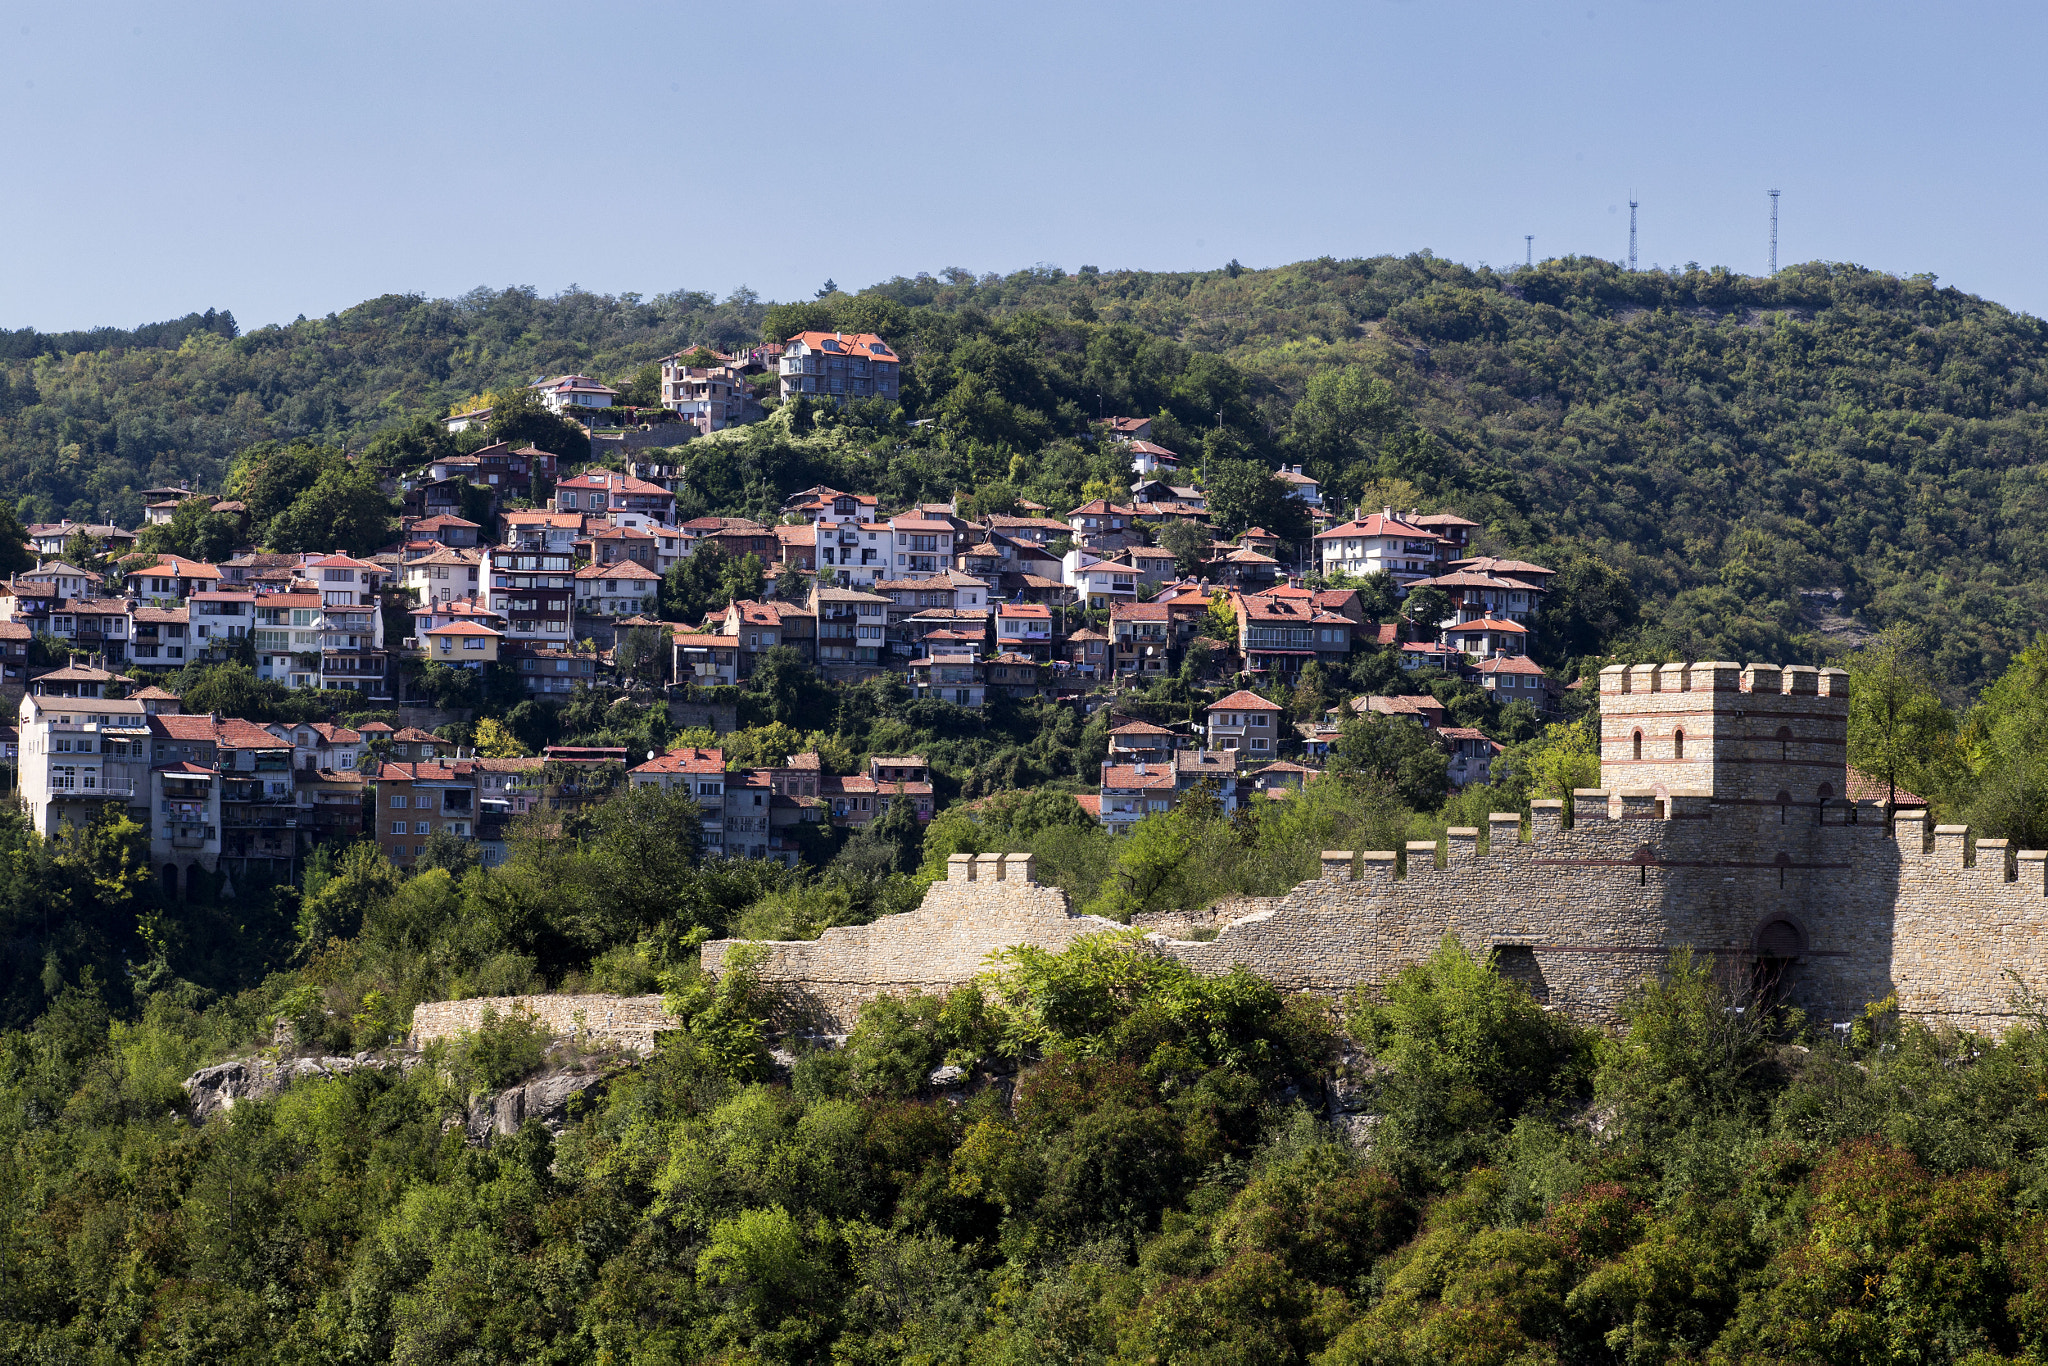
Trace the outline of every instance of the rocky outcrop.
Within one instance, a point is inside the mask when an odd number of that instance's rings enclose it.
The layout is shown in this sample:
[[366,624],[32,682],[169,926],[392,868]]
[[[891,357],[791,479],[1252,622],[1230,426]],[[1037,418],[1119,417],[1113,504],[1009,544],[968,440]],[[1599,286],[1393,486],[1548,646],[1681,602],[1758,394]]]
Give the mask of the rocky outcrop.
[[380,1068],[406,1064],[359,1053],[352,1057],[336,1056],[279,1060],[259,1057],[236,1059],[199,1070],[183,1083],[191,1101],[192,1119],[202,1122],[231,1110],[238,1101],[273,1098],[297,1083],[330,1079],[365,1067]]
[[469,1142],[486,1147],[494,1137],[514,1135],[527,1119],[537,1120],[553,1135],[558,1137],[570,1121],[572,1104],[580,1095],[595,1099],[592,1093],[606,1081],[606,1074],[595,1072],[560,1072],[539,1076],[471,1102],[462,1121]]

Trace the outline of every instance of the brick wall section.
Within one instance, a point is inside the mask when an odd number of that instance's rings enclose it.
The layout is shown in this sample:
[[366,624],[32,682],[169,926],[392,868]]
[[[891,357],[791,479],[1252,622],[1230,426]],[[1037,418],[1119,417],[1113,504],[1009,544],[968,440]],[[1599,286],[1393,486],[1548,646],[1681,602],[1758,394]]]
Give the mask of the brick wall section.
[[[878,919],[868,925],[830,928],[816,941],[757,942],[769,955],[758,971],[763,981],[801,996],[817,1024],[832,1032],[850,1031],[862,1004],[884,994],[940,993],[968,983],[988,966],[988,955],[1015,945],[1032,944],[1057,952],[1086,934],[1125,928],[1111,920],[1072,914],[1062,891],[1036,883],[1029,855],[956,855],[949,866],[949,880],[933,884],[917,911]],[[714,977],[722,968],[728,951],[745,941],[723,940],[704,944],[701,964]]]
[[409,1044],[416,1049],[478,1028],[484,1010],[489,1007],[501,1017],[517,1009],[529,1010],[554,1034],[632,1049],[644,1055],[652,1052],[655,1033],[675,1027],[659,995],[624,997],[607,994],[563,996],[511,996],[424,1003],[415,1007]]

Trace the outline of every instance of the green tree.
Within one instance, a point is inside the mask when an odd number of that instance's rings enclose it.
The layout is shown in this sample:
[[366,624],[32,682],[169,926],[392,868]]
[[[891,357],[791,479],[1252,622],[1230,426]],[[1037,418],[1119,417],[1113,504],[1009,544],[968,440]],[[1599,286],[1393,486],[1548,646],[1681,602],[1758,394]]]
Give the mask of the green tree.
[[11,507],[0,505],[0,573],[10,577],[34,568],[37,557],[28,545],[26,533]]
[[1899,788],[1933,790],[1932,779],[1954,746],[1955,719],[1941,702],[1928,677],[1926,662],[1910,632],[1901,627],[1888,628],[1850,659],[1849,765],[1884,787],[1886,819],[1896,810]]
[[1255,526],[1262,527],[1291,545],[1308,541],[1312,528],[1308,507],[1292,494],[1291,486],[1277,479],[1263,461],[1205,458],[1202,469],[1211,520],[1231,535]]
[[829,688],[793,646],[779,645],[758,655],[746,685],[750,699],[764,721],[783,724],[797,731],[820,731],[830,724],[835,701]]
[[1184,575],[1192,573],[1208,558],[1210,545],[1209,535],[1194,523],[1171,519],[1160,528],[1158,536],[1159,546],[1174,553],[1176,572]]
[[366,467],[333,466],[323,470],[314,483],[269,521],[265,539],[271,549],[284,553],[327,550],[356,555],[369,553],[388,542],[394,528],[397,506],[378,489],[375,474]]
[[1441,806],[1448,791],[1448,755],[1429,733],[1413,719],[1369,711],[1346,720],[1332,751],[1332,771],[1356,773],[1389,785],[1407,805],[1416,810],[1431,811]]
[[1443,624],[1455,615],[1449,596],[1442,589],[1431,586],[1418,586],[1409,591],[1404,602],[1404,614],[1414,628],[1417,639],[1432,641],[1437,639]]
[[496,391],[490,396],[492,416],[483,433],[481,444],[511,443],[516,449],[530,446],[557,456],[559,464],[579,464],[590,460],[590,445],[587,432],[572,420],[549,411],[535,391],[523,386]]

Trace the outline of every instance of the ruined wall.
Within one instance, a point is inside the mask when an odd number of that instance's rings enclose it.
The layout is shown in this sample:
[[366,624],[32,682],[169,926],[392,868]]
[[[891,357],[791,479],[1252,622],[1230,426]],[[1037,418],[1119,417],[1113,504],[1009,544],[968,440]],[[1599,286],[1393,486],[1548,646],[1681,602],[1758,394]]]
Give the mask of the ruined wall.
[[[1084,935],[1124,927],[1103,918],[1071,915],[1063,892],[1036,884],[1031,855],[953,855],[947,881],[933,884],[917,911],[881,918],[867,925],[828,928],[817,941],[759,942],[768,958],[757,970],[763,982],[788,990],[813,1012],[811,1023],[830,1032],[849,1032],[863,1004],[883,994],[939,993],[967,983],[986,968],[989,954],[1022,943],[1058,951]],[[722,940],[705,944],[701,953],[704,970],[716,976],[733,948],[748,941]]]
[[545,1027],[558,1036],[623,1047],[644,1054],[651,1054],[656,1033],[675,1027],[659,995],[624,997],[606,994],[566,996],[538,995],[480,998],[419,1004],[414,1010],[409,1046],[417,1048],[479,1028],[486,1007],[502,1017],[516,1010],[531,1011]]
[[[2048,983],[2048,853],[2011,851],[1988,840],[1967,860],[1965,831],[1903,816],[1889,832],[1877,807],[1839,801],[1813,806],[1713,802],[1703,795],[1585,791],[1575,794],[1576,819],[1567,827],[1559,801],[1535,802],[1526,831],[1515,815],[1496,815],[1483,857],[1476,829],[1452,829],[1443,844],[1410,844],[1401,875],[1393,852],[1327,852],[1322,875],[1227,925],[1209,942],[1149,936],[1150,947],[1211,975],[1242,965],[1284,989],[1338,997],[1428,958],[1448,932],[1474,952],[1490,951],[1540,999],[1588,1020],[1613,1021],[1629,990],[1680,948],[1692,949],[1737,983],[1766,978],[1818,1022],[1844,1022],[1895,991],[1904,1014],[1993,1033],[2013,1022],[2011,970],[2035,985]],[[1028,856],[958,856],[916,912],[828,932],[818,941],[770,944],[762,976],[811,1002],[828,1029],[848,1029],[862,1004],[884,993],[940,992],[971,980],[996,950],[1020,943],[1056,950],[1115,923],[1071,914],[1061,893],[1031,882]],[[705,968],[716,973],[733,940],[705,946]]]

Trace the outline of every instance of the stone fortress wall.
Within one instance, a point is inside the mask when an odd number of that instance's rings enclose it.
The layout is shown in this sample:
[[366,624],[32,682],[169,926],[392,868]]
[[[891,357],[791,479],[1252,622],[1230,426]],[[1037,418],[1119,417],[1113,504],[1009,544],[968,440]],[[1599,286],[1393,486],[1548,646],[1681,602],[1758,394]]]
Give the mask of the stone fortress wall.
[[416,1049],[478,1029],[487,1008],[500,1018],[517,1011],[532,1013],[551,1034],[627,1049],[644,1055],[652,1053],[655,1034],[673,1027],[660,995],[623,996],[597,994],[573,996],[533,995],[466,999],[418,1004],[414,1009],[409,1046]]
[[[1558,801],[1534,802],[1530,819],[1496,814],[1482,855],[1478,830],[1453,828],[1443,842],[1379,852],[1326,851],[1321,876],[1231,923],[1207,943],[1147,936],[1150,947],[1214,974],[1240,964],[1283,987],[1336,997],[1427,958],[1449,932],[1474,951],[1490,951],[1538,997],[1589,1019],[1612,1020],[1629,990],[1680,948],[1692,948],[1731,974],[1763,973],[1815,1019],[1840,1022],[1894,992],[1905,1014],[1996,1033],[2014,1020],[2011,973],[2036,984],[2048,978],[2048,855],[1982,839],[1971,850],[1963,827],[1935,827],[1909,812],[1887,829],[1880,807],[1845,800],[1848,679],[1841,670],[1716,663],[1611,667],[1601,675],[1602,788],[1575,792],[1571,821]],[[861,1003],[888,992],[942,991],[969,981],[997,949],[1028,942],[1053,951],[1114,923],[1072,914],[1058,890],[1036,885],[1028,856],[957,856],[917,911],[827,933],[816,942],[764,944],[763,978],[810,998],[829,1028],[846,1029]],[[704,948],[705,968],[717,973],[736,941],[717,941]]]

